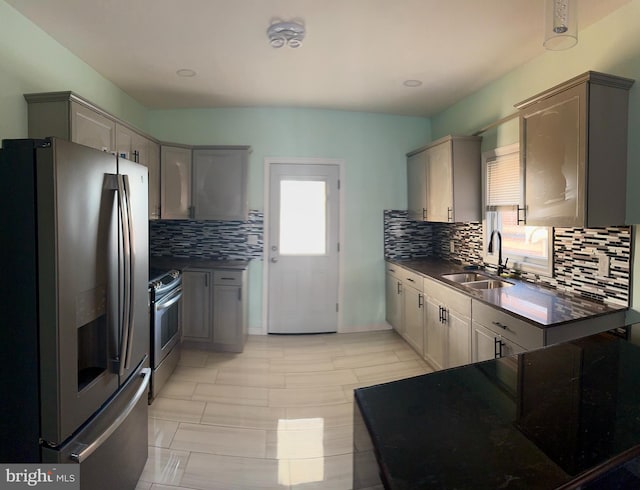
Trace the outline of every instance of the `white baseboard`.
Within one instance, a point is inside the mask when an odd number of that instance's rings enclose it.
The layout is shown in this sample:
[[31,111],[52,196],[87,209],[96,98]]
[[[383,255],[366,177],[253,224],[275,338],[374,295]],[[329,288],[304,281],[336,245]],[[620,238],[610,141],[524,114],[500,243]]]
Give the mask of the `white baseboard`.
[[[385,323],[365,325],[351,326],[344,326],[339,329],[338,333],[347,333],[364,332],[384,330],[389,330],[393,328],[389,324],[385,322]],[[263,328],[259,327],[248,328],[248,335],[267,335],[268,333]]]
[[339,333],[346,333],[365,332],[383,330],[388,330],[392,329],[391,325],[385,322],[386,323],[364,325],[348,326],[343,326],[339,331]]

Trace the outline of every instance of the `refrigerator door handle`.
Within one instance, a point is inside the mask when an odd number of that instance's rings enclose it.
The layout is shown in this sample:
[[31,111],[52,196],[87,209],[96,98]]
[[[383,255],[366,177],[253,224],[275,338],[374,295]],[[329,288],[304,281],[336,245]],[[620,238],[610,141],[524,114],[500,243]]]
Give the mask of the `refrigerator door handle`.
[[134,307],[133,302],[135,286],[134,282],[135,272],[135,259],[134,230],[132,214],[131,195],[128,175],[122,175],[123,187],[125,195],[127,219],[128,251],[128,258],[129,262],[128,273],[124,278],[128,283],[127,289],[128,293],[126,300],[128,302],[127,321],[126,325],[127,331],[127,343],[124,369],[130,369],[131,365],[132,350],[133,346],[134,320]]
[[81,463],[85,460],[103,444],[118,428],[127,418],[135,407],[137,403],[147,390],[151,373],[150,368],[143,368],[139,375],[144,379],[134,396],[129,402],[125,408],[109,427],[102,432],[98,437],[89,444],[80,446],[81,450],[76,452],[72,452],[70,456],[71,460],[77,463]]
[[123,280],[123,290],[122,294],[123,302],[123,306],[121,314],[121,327],[122,329],[119,353],[119,375],[123,377],[125,370],[125,366],[128,362],[127,357],[129,341],[130,305],[131,290],[129,290],[130,284],[130,240],[129,233],[130,227],[128,222],[129,214],[127,210],[129,206],[125,189],[125,180],[123,175],[117,174],[117,181],[118,205],[122,237],[123,257],[124,255],[122,276]]

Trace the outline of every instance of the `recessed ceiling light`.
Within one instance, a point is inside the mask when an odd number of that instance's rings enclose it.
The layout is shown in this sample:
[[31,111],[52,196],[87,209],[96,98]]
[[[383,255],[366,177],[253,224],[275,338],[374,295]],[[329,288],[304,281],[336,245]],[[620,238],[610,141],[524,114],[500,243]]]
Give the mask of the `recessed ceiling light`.
[[419,80],[415,79],[408,79],[403,82],[403,85],[407,87],[413,88],[421,86],[423,82]]
[[193,77],[197,74],[196,73],[194,70],[190,69],[180,69],[176,71],[176,74],[180,77]]

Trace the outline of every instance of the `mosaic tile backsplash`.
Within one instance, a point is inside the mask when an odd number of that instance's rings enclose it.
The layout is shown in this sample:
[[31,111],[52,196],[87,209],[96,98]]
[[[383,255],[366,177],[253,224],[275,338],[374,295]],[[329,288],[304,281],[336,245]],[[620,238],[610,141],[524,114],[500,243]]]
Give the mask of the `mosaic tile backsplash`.
[[[243,260],[262,259],[263,245],[263,228],[264,216],[261,211],[251,210],[247,221],[207,221],[185,220],[164,220],[150,221],[149,230],[150,254],[154,256],[170,256],[182,258],[200,258],[210,260]],[[249,243],[249,235],[253,235],[253,243]]]
[[[610,227],[606,228],[554,228],[554,277],[539,276],[529,273],[522,273],[523,279],[606,303],[628,306],[631,262],[631,227]],[[384,212],[384,251],[386,259],[399,260],[422,258],[431,256],[462,264],[484,264],[489,269],[495,266],[483,263],[483,234],[482,223],[432,223],[418,222],[408,219],[406,211],[391,210]],[[606,254],[610,260],[610,272],[607,278],[597,277],[598,263],[596,252]],[[455,243],[451,253],[451,241]]]

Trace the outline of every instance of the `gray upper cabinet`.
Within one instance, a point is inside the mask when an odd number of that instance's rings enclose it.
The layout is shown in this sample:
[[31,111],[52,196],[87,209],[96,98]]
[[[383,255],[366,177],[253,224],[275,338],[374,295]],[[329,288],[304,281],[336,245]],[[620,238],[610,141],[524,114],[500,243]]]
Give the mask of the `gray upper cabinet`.
[[481,138],[473,136],[447,136],[407,155],[408,213],[410,218],[421,221],[442,222],[460,222],[479,221],[481,217],[481,181],[480,148]]
[[159,219],[161,213],[160,190],[160,144],[154,141],[147,141],[146,149],[147,153],[146,156],[141,153],[139,162],[147,166],[149,173],[149,219]]
[[110,152],[114,151],[115,133],[115,122],[101,114],[96,112],[89,108],[75,102],[71,102],[70,106],[71,112],[71,123],[70,128],[71,136],[70,140],[103,151]]
[[160,211],[160,166],[160,154],[158,142],[129,127],[113,116],[95,106],[72,92],[53,92],[49,93],[28,94],[24,96],[28,103],[28,135],[32,138],[59,137],[100,150],[116,154],[146,166],[149,171],[149,219],[158,219]]
[[247,192],[248,166],[250,147],[246,146],[237,146],[233,147],[193,148],[192,181],[193,179],[192,194],[194,213],[194,218],[200,220],[235,220],[246,221],[248,217],[248,199]]
[[161,145],[161,200],[162,204],[161,213],[161,219],[189,219],[191,216],[191,177],[192,165],[191,161],[192,153],[191,148],[185,147]]
[[115,120],[106,114],[90,105],[70,92],[53,92],[49,93],[24,94],[24,97],[28,104],[28,137],[35,138],[58,137],[88,146],[102,151],[115,152]]
[[125,126],[116,122],[115,135],[115,148],[118,155],[147,167],[149,174],[149,219],[159,219],[160,215],[160,145],[156,142],[145,137]]
[[520,110],[520,148],[525,177],[525,221],[528,226],[595,227],[625,224],[626,188],[628,92],[634,80],[593,72],[588,72],[515,105]]
[[426,195],[427,191],[426,187],[427,183],[426,179],[427,155],[427,151],[421,151],[407,155],[407,173],[408,217],[413,220],[420,221],[426,220],[426,215],[427,199]]
[[116,133],[116,139],[115,150],[117,155],[132,161],[137,161],[136,156],[132,150],[135,136],[135,132],[126,126],[116,122],[115,135]]

